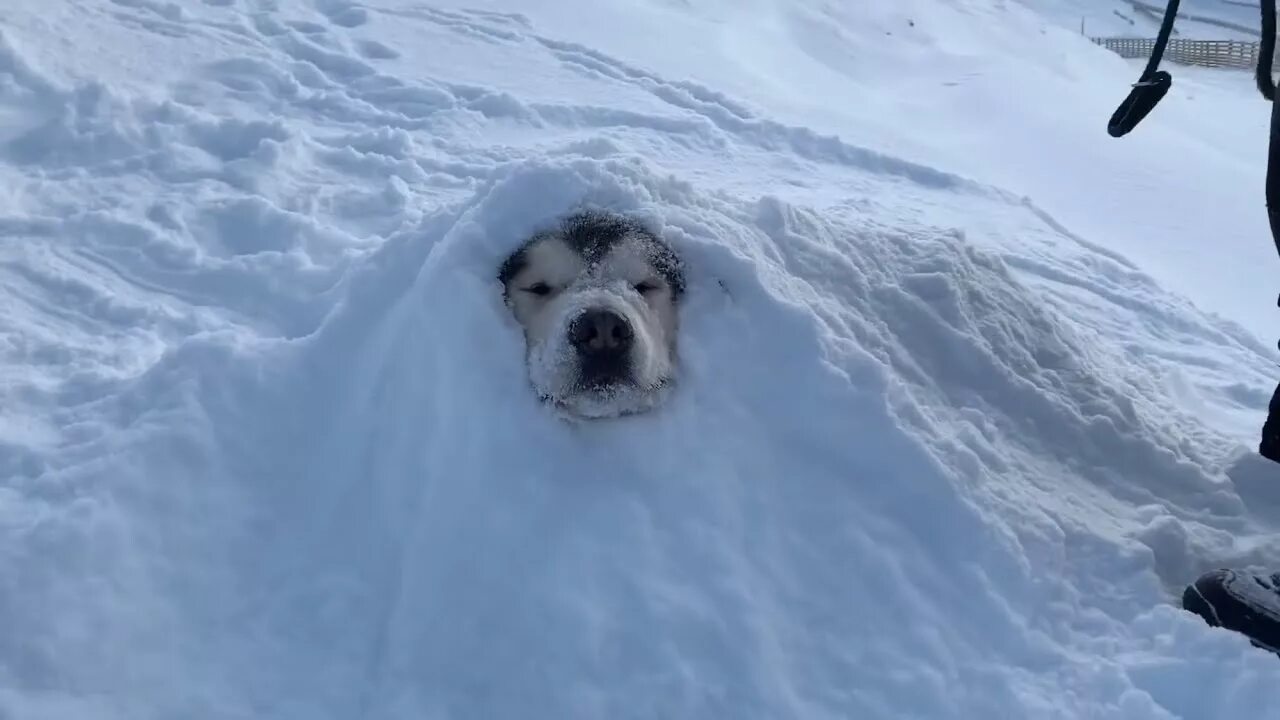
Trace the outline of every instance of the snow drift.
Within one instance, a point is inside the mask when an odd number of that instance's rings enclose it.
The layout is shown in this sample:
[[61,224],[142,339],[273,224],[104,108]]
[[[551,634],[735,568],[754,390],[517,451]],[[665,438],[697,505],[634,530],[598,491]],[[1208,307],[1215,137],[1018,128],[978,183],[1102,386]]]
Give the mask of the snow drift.
[[[1214,564],[1274,559],[1280,484],[1224,427],[1266,401],[1268,365],[1257,341],[1237,326],[1204,316],[1118,256],[1074,236],[1028,199],[778,119],[698,82],[671,79],[593,48],[544,35],[537,16],[397,4],[282,3],[260,8],[120,3],[67,17],[33,4],[9,12],[0,53],[5,303],[0,465],[0,715],[24,718],[819,717],[1202,718],[1265,713],[1280,677],[1274,658],[1170,605],[1180,585]],[[522,338],[502,303],[496,267],[529,231],[584,203],[639,214],[659,224],[688,265],[679,390],[662,412],[599,424],[565,425],[537,403],[524,378]],[[95,69],[42,55],[49,31],[37,17],[52,17],[66,38],[95,38],[114,55]],[[112,74],[146,56],[181,58],[144,78]]]

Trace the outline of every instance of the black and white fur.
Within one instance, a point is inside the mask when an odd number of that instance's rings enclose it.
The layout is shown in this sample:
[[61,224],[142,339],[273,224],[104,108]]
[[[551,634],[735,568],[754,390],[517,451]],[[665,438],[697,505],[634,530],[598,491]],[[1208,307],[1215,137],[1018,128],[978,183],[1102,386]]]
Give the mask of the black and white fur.
[[680,261],[672,249],[650,230],[623,215],[599,211],[583,211],[564,218],[555,228],[535,234],[505,261],[499,273],[508,305],[525,334],[529,377],[539,395],[573,417],[600,418],[648,411],[662,402],[675,376],[679,303],[685,288]]

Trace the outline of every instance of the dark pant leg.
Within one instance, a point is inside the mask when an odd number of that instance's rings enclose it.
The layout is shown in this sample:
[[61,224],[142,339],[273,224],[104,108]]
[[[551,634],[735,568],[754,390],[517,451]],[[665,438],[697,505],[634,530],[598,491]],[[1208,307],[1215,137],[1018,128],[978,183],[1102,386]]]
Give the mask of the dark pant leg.
[[1261,434],[1261,441],[1259,447],[1260,455],[1280,464],[1280,385],[1277,385],[1269,404],[1268,415],[1264,423]]

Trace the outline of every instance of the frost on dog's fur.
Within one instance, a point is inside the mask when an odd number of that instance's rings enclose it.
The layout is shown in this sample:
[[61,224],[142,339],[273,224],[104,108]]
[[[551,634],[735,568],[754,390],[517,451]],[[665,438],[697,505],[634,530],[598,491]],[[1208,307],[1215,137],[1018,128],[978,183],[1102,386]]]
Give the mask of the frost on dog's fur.
[[[617,283],[615,287],[595,288],[565,295],[550,325],[551,331],[543,338],[530,344],[528,359],[530,379],[540,396],[552,401],[571,414],[586,417],[604,417],[650,409],[661,400],[672,369],[670,355],[662,350],[667,341],[653,313],[635,292],[627,293],[625,284]],[[598,308],[613,310],[630,322],[635,331],[632,373],[632,382],[593,392],[587,392],[578,387],[580,371],[577,353],[568,339],[568,329],[573,319],[588,310]]]
[[[568,415],[586,418],[601,418],[646,411],[660,405],[674,379],[678,302],[685,286],[677,257],[657,236],[624,216],[586,211],[567,217],[555,229],[534,235],[506,260],[500,272],[509,305],[525,332],[529,378],[538,394]],[[610,359],[608,379],[588,378],[587,368],[600,359],[574,339],[573,325],[591,312],[607,313],[625,328],[625,341]]]

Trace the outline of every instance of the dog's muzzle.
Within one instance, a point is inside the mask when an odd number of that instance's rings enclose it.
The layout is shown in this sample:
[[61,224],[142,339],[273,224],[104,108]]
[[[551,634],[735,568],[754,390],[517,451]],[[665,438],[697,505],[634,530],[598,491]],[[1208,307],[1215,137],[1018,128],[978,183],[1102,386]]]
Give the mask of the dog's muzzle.
[[630,322],[622,315],[610,309],[593,308],[585,311],[572,320],[568,328],[568,338],[578,357],[580,387],[587,389],[605,389],[619,384],[629,379],[632,373],[631,354],[635,339],[635,331]]

